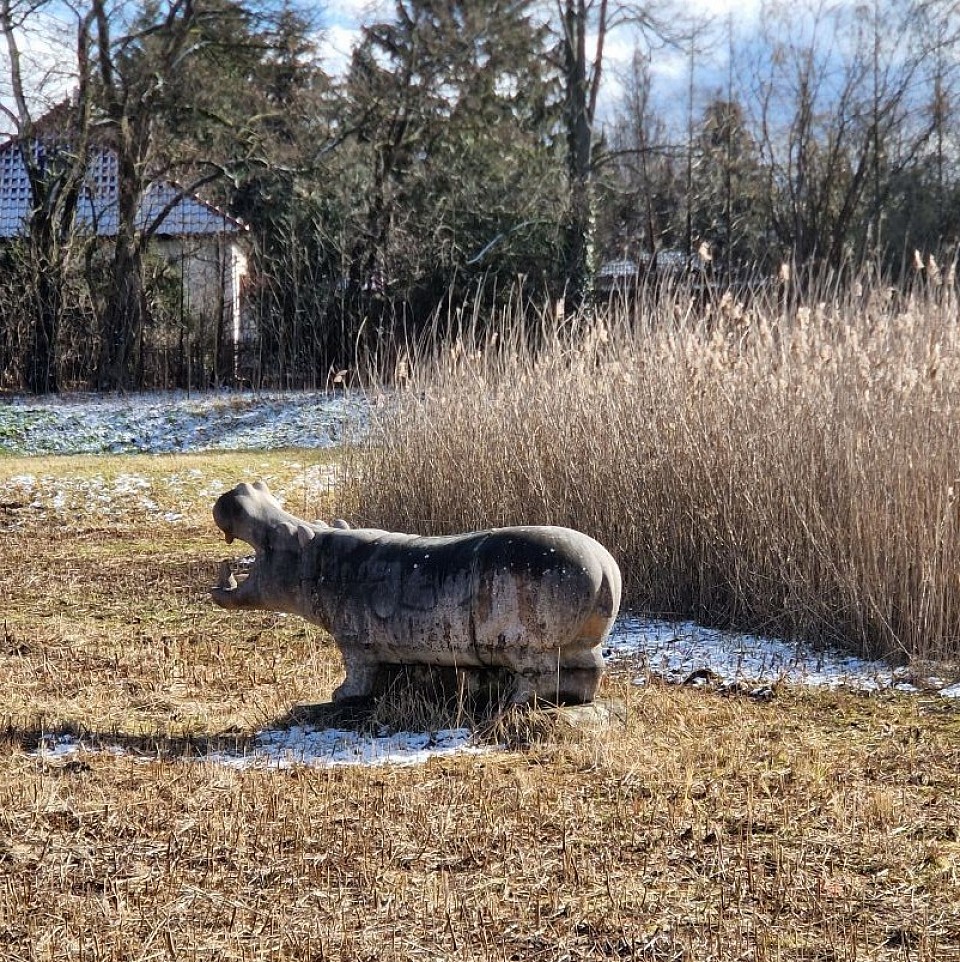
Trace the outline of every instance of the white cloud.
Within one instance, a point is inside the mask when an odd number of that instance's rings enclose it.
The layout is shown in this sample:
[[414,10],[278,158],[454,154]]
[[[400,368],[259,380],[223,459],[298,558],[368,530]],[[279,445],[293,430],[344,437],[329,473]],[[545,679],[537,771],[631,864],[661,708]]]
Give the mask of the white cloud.
[[719,19],[724,19],[730,14],[734,15],[737,24],[754,23],[758,20],[760,10],[764,0],[741,0],[735,4],[730,0],[688,0],[687,11],[692,18],[707,17]]
[[[608,34],[605,39],[604,49],[602,85],[601,90],[604,100],[609,103],[620,102],[624,97],[626,79],[629,75],[636,47],[636,34],[624,27]],[[596,37],[591,35],[588,39],[588,50],[592,51],[596,50]]]
[[361,30],[359,26],[352,27],[344,25],[333,25],[326,28],[324,32],[324,38],[320,48],[325,67],[333,76],[342,76],[349,65],[352,52],[360,38]]
[[361,25],[370,23],[389,15],[392,9],[392,4],[386,0],[338,0],[328,5],[325,12],[325,20],[331,26],[352,27],[356,29]]
[[348,68],[352,53],[361,36],[363,26],[382,20],[391,18],[394,4],[388,0],[339,0],[326,8],[324,34],[320,49],[327,69],[333,76],[342,76]]

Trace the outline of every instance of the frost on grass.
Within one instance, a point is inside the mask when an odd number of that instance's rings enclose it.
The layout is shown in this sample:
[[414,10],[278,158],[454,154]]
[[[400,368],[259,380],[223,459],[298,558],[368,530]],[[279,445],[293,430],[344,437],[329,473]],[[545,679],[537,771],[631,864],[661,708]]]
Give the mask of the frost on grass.
[[[205,475],[199,468],[151,478],[131,473],[122,473],[112,477],[97,474],[86,477],[73,478],[50,474],[21,474],[9,477],[3,484],[3,500],[19,513],[28,512],[33,521],[67,516],[73,521],[88,512],[102,518],[141,515],[152,521],[176,523],[199,504],[207,506],[232,485],[215,475]],[[294,480],[288,484],[269,472],[261,472],[260,476],[277,490],[281,499],[284,493],[309,502],[333,489],[336,482],[336,467],[330,463],[302,466],[283,461],[283,467],[292,469]],[[14,512],[13,526],[20,520]]]
[[182,394],[147,394],[121,397],[86,395],[74,397],[14,400],[0,408],[0,453],[19,455],[156,453],[219,450],[266,450],[286,447],[317,448],[330,447],[349,439],[351,432],[362,430],[367,404],[358,397],[310,392],[291,394],[243,394],[208,394],[189,397]]

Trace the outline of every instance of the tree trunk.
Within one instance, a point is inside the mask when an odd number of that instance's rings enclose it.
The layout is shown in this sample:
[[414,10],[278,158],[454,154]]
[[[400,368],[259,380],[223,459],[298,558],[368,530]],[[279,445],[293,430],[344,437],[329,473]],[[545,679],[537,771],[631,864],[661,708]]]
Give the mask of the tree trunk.
[[107,295],[102,325],[102,336],[98,386],[101,390],[124,390],[133,386],[137,344],[142,336],[147,310],[143,284],[141,251],[136,229],[136,218],[143,192],[133,159],[135,151],[121,148],[118,152],[118,190],[117,235],[115,239],[110,288]]
[[59,389],[56,366],[56,346],[62,310],[62,292],[63,276],[60,267],[60,257],[51,223],[39,210],[34,216],[31,228],[32,297],[33,309],[32,329],[29,342],[26,372],[26,388],[33,394],[56,393]]
[[566,0],[563,13],[565,114],[570,201],[564,226],[564,264],[567,282],[567,305],[575,311],[582,305],[590,291],[592,276],[591,253],[593,230],[592,165],[592,134],[597,92],[602,68],[603,48],[606,30],[607,2],[602,0],[598,12],[596,51],[592,67],[588,62],[586,48],[588,22],[586,0]]
[[103,317],[100,362],[97,381],[100,390],[124,390],[133,386],[133,365],[137,343],[142,335],[145,318],[145,298],[142,281],[140,253],[133,239],[118,237],[114,255],[110,288]]
[[56,354],[55,347],[58,333],[60,312],[59,305],[59,284],[49,271],[42,269],[36,278],[35,306],[32,335],[30,341],[26,379],[27,390],[34,394],[56,393],[59,389],[56,367]]

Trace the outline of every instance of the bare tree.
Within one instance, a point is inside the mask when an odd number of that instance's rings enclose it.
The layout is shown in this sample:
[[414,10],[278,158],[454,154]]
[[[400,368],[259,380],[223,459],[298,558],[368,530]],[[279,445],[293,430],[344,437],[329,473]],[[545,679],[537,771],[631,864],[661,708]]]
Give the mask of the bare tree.
[[809,8],[804,11],[775,5],[766,7],[767,40],[758,87],[760,108],[760,139],[768,172],[768,200],[771,223],[783,248],[801,263],[827,263],[833,266],[855,263],[878,248],[884,208],[896,176],[910,167],[933,133],[928,117],[918,123],[913,101],[922,55],[909,41],[908,10],[891,3],[881,8],[877,2],[871,8]]
[[25,381],[28,389],[39,394],[58,390],[56,347],[64,310],[64,290],[75,248],[73,242],[75,221],[85,173],[90,126],[90,12],[58,4],[58,13],[70,12],[75,20],[76,88],[72,98],[60,104],[42,127],[28,93],[19,35],[28,17],[35,18],[49,3],[44,0],[0,0],[0,26],[5,40],[13,108],[0,104],[0,108],[16,130],[16,143],[30,189],[31,203],[26,226],[27,286],[30,331],[25,352]]
[[[604,64],[604,49],[610,24],[610,8],[608,0],[600,0],[595,4],[586,0],[558,0],[558,13],[561,26],[562,71],[564,91],[564,116],[570,198],[564,233],[564,263],[568,286],[568,296],[574,308],[581,303],[587,290],[591,272],[590,253],[593,230],[593,154],[596,111]],[[592,29],[596,32],[592,53],[588,55],[588,34]]]
[[651,56],[648,50],[636,47],[625,82],[624,96],[613,121],[607,128],[603,160],[597,181],[597,245],[604,256],[634,256],[648,254],[654,259],[661,246],[676,244],[679,239],[677,213],[682,206],[683,186],[678,180],[678,163],[682,161],[684,151],[670,141],[665,120],[655,109],[652,96]]
[[658,43],[681,44],[694,32],[685,18],[675,17],[668,22],[667,6],[654,0],[644,3],[618,0],[556,0],[559,45],[569,196],[564,235],[564,264],[568,286],[568,299],[577,307],[588,293],[595,266],[592,262],[595,209],[594,189],[597,170],[603,159],[597,155],[597,111],[602,84],[605,76],[608,43],[613,32],[626,29]]
[[[190,178],[148,222],[142,222],[144,197],[152,184],[171,170],[170,157],[163,154],[160,133],[172,115],[182,122],[189,109],[221,128],[233,128],[238,144],[247,145],[239,127],[256,122],[247,115],[244,121],[237,119],[238,102],[243,91],[228,92],[211,71],[196,75],[201,83],[206,80],[211,89],[184,90],[184,80],[201,57],[216,47],[223,64],[236,60],[235,51],[226,51],[225,46],[250,49],[261,41],[247,32],[249,15],[243,4],[229,0],[168,0],[139,9],[135,20],[124,19],[127,6],[120,0],[91,0],[95,26],[97,131],[117,156],[117,210],[111,262],[102,311],[101,354],[97,379],[100,389],[123,389],[137,376],[138,355],[150,317],[143,270],[145,249],[179,199],[225,176],[225,161],[213,147],[194,149],[180,169]],[[237,33],[233,41],[225,41],[223,33]],[[248,102],[258,102],[253,92]],[[186,92],[188,105],[181,102]]]
[[960,11],[955,3],[944,0],[924,0],[918,6],[916,23],[922,45],[927,52],[926,63],[927,107],[933,132],[933,163],[934,199],[932,219],[925,242],[939,244],[944,241],[951,221],[957,216],[949,201],[951,166],[955,177],[956,144],[951,136],[951,119],[957,98],[957,87],[960,80],[960,64],[956,55],[960,38]]
[[190,51],[195,13],[193,0],[169,0],[153,16],[135,24],[125,24],[119,8],[109,6],[107,0],[92,0],[97,62],[97,99],[102,116],[100,127],[117,157],[117,197],[116,226],[110,275],[103,312],[98,386],[103,390],[128,387],[135,349],[142,337],[148,311],[143,281],[143,249],[149,233],[141,230],[137,220],[143,198],[150,183],[158,105],[164,94],[164,86]]

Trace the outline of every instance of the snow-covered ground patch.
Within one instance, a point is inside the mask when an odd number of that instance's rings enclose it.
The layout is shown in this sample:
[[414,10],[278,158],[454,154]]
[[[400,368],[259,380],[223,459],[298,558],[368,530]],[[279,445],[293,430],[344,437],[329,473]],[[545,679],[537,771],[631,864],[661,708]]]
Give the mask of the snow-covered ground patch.
[[[257,734],[249,745],[238,751],[214,750],[189,760],[222,765],[239,770],[254,769],[283,769],[301,767],[333,767],[347,765],[406,765],[421,764],[434,757],[462,754],[475,754],[487,749],[475,746],[471,731],[465,728],[426,732],[401,732],[373,736],[342,729],[321,729],[304,726],[294,726],[287,729],[268,729]],[[117,746],[89,744],[71,735],[50,735],[43,739],[34,754],[42,763],[62,765],[81,758],[88,753],[130,754]],[[133,756],[149,761],[149,756]]]
[[287,394],[241,392],[200,394],[160,393],[114,396],[83,395],[43,398],[19,398],[0,403],[0,453],[23,455],[141,453],[162,453],[191,451],[329,447],[347,440],[363,427],[368,404],[362,396],[344,393],[300,392]]
[[[197,468],[153,478],[127,472],[108,478],[101,474],[71,478],[50,474],[18,474],[7,478],[0,487],[0,501],[12,516],[0,521],[0,530],[16,527],[27,511],[33,520],[76,518],[83,513],[95,513],[100,519],[141,514],[148,520],[175,523],[182,521],[185,513],[198,504],[210,504],[234,484]],[[258,468],[257,477],[266,482],[280,501],[309,503],[332,490],[337,483],[337,466],[329,463],[305,464],[282,462],[283,468],[290,469],[292,481],[282,482],[267,466]]]
[[[921,690],[912,668],[893,668],[883,661],[870,661],[833,649],[819,649],[803,643],[792,643],[779,639],[707,628],[689,622],[673,623],[625,616],[618,621],[603,651],[610,667],[630,672],[636,684],[645,684],[650,678],[673,684],[694,683],[727,686],[737,685],[760,692],[780,683],[832,688],[845,687],[862,691],[895,690],[909,692]],[[945,697],[960,697],[960,684],[947,684],[942,678],[931,675],[923,679],[923,691],[937,691]]]
[[363,735],[345,729],[323,729],[296,726],[283,730],[266,730],[257,735],[251,748],[243,753],[215,752],[203,757],[209,761],[237,768],[286,768],[300,766],[315,766],[406,764],[418,764],[436,756],[477,752],[469,729],[451,729],[434,732],[401,732],[376,736]]

